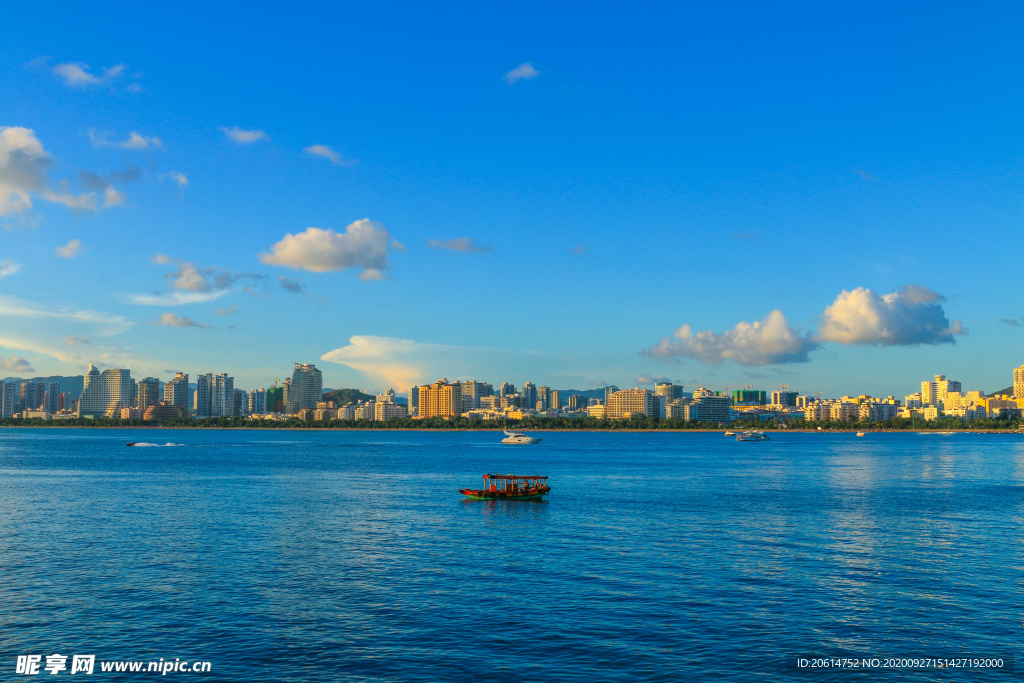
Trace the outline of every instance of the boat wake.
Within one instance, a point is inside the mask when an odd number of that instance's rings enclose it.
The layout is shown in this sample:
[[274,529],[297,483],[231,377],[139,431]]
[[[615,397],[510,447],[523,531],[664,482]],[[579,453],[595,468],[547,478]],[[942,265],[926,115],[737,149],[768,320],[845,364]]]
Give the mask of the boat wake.
[[184,446],[184,444],[168,442],[163,444],[144,442],[136,442],[130,445],[137,447],[173,447]]

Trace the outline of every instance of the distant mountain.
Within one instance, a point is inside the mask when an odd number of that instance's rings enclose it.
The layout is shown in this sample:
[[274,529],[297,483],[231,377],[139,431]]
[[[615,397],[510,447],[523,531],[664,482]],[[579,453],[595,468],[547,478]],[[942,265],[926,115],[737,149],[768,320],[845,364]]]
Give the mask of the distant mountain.
[[987,392],[986,396],[987,395],[991,396],[992,395],[1001,395],[999,394],[1013,395],[1013,387],[1011,386],[1006,388],[991,392]]
[[73,398],[77,399],[83,391],[84,385],[84,378],[81,374],[77,376],[60,376],[34,377],[29,379],[10,377],[3,378],[3,381],[18,383],[27,381],[40,382],[46,385],[54,381],[58,382],[62,393],[70,392]]

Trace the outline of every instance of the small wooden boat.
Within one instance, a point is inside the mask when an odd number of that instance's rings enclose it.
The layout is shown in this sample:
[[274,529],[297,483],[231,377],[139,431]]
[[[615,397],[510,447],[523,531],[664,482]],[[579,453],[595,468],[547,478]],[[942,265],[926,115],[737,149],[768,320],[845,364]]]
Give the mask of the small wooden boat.
[[484,489],[460,489],[459,492],[473,500],[537,500],[550,492],[550,487],[546,485],[547,476],[535,476],[483,474]]

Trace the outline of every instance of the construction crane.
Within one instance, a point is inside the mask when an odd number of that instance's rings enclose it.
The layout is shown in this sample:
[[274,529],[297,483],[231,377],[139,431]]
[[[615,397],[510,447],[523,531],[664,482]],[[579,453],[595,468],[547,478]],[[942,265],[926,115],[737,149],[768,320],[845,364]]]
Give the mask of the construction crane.
[[278,383],[280,382],[280,378],[265,378],[260,381],[274,381],[274,388],[277,389],[278,387]]

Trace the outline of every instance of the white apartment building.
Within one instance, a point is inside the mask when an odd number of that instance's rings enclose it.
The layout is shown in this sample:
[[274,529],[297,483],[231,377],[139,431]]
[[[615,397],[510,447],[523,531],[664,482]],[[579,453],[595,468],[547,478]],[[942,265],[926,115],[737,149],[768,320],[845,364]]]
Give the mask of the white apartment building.
[[78,416],[101,417],[111,417],[119,414],[121,408],[132,407],[133,384],[129,369],[107,369],[101,373],[90,363],[89,368],[84,377],[84,389],[79,399],[78,410]]

